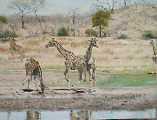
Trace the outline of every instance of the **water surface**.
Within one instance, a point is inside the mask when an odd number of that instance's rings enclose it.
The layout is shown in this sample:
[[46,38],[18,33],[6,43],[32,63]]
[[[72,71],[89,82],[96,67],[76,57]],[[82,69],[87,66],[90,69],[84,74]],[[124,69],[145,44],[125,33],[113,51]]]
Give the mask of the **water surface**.
[[156,109],[147,109],[143,110],[139,110],[133,111],[121,110],[103,111],[97,111],[79,110],[75,110],[57,111],[50,111],[34,110],[16,111],[6,111],[0,112],[0,120],[95,120],[112,119],[156,119],[157,117]]

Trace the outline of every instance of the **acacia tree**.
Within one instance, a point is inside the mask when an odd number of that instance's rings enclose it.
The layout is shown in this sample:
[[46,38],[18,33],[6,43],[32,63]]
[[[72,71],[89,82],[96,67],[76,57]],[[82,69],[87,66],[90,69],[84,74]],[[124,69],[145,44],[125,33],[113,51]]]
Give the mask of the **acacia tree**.
[[0,16],[0,23],[2,23],[6,24],[7,22],[7,18],[4,16]]
[[13,9],[17,10],[19,15],[20,15],[21,27],[23,30],[25,27],[25,25],[24,16],[34,11],[38,11],[37,10],[42,3],[43,5],[44,0],[15,0],[11,2],[10,7]]
[[42,27],[42,22],[38,14],[39,9],[44,6],[45,0],[32,0],[32,9],[34,14],[36,18],[39,23],[40,27],[42,31],[42,33],[44,33],[43,26]]
[[0,31],[3,30],[3,26],[5,23],[6,25],[8,21],[6,17],[4,16],[0,16]]
[[107,26],[108,26],[108,24],[111,14],[111,12],[106,10],[100,10],[96,12],[92,17],[92,21],[93,27],[98,27],[99,29],[99,37],[102,37],[102,29]]
[[70,15],[71,19],[72,27],[71,26],[72,35],[75,36],[76,36],[77,27],[75,26],[77,25],[79,21],[79,17],[78,8],[74,8],[76,9],[71,9],[71,13],[70,11],[71,17]]
[[31,9],[28,1],[24,0],[15,0],[11,2],[11,7],[12,9],[16,9],[17,10],[19,15],[20,15],[21,27],[23,30],[25,27],[25,25],[24,16],[31,11]]

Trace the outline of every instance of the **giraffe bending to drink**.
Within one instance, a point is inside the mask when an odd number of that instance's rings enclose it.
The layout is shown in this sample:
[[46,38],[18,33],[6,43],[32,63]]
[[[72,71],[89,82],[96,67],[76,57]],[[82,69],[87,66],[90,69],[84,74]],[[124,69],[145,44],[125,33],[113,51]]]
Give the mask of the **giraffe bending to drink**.
[[82,80],[83,72],[84,74],[84,80],[86,80],[86,70],[85,61],[84,57],[76,56],[73,52],[69,51],[62,47],[60,43],[58,42],[53,38],[52,39],[52,40],[48,42],[48,45],[47,43],[46,48],[52,47],[56,47],[59,53],[64,57],[65,61],[65,70],[64,74],[65,78],[69,84],[69,81],[67,77],[67,75],[70,69],[71,70],[78,70],[79,76],[79,80]]
[[38,61],[31,57],[31,58],[26,59],[25,67],[26,73],[26,78],[28,79],[26,79],[28,83],[28,89],[30,85],[31,80],[32,82],[32,78],[33,76],[35,81],[34,82],[36,86],[37,90],[38,88],[36,78],[37,80],[37,77],[40,82],[40,86],[39,84],[42,93],[44,93],[45,86],[43,82],[42,71],[40,65]]

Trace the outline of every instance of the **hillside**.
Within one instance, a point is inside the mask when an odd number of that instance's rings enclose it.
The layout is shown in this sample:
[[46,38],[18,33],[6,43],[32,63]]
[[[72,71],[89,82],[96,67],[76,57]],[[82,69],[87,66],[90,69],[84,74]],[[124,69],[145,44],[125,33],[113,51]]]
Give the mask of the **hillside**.
[[[112,16],[112,20],[110,22],[109,28],[111,35],[110,37],[102,38],[103,39],[97,38],[99,39],[98,44],[99,44],[99,48],[93,50],[93,55],[96,59],[97,70],[108,72],[134,72],[138,71],[143,72],[149,72],[154,70],[154,65],[152,61],[152,57],[153,51],[149,41],[143,40],[142,35],[145,30],[149,30],[156,31],[157,25],[157,7],[153,6],[147,6],[131,6],[127,8],[123,9],[116,10]],[[43,46],[50,40],[52,36],[48,35],[41,35],[39,25],[34,25],[30,22],[27,22],[27,26],[25,30],[17,29],[16,28],[16,32],[20,35],[17,39],[17,43],[23,46],[26,50],[26,54],[28,57],[32,56],[38,59],[42,64],[44,68],[54,68],[56,69],[64,67],[64,60],[62,56],[58,54],[57,50],[54,48],[47,49]],[[55,37],[66,49],[73,51],[77,55],[84,55],[86,50],[88,46],[88,42],[87,41],[91,38],[85,37]],[[19,61],[16,59],[14,60],[12,59],[8,50],[9,48],[9,42],[4,43],[0,41],[0,66],[3,67],[5,66],[6,69],[24,69],[24,63]],[[89,18],[82,17],[82,21],[78,29],[83,30],[87,29],[91,24]],[[48,29],[53,26],[53,22],[51,17],[45,23]],[[128,38],[124,40],[122,39],[117,39],[117,35],[118,36],[122,34],[127,34]],[[54,26],[58,26],[57,18],[52,19],[56,21]],[[68,24],[68,19],[66,19],[64,24]],[[61,19],[63,25],[64,23],[64,19]],[[34,21],[33,24],[39,24]]]
[[115,12],[112,16],[112,20],[110,21],[109,30],[111,34],[111,36],[117,36],[121,34],[125,34],[129,37],[134,38],[141,38],[144,31],[148,31],[148,30],[157,32],[156,31],[157,25],[157,6],[147,5],[143,5],[138,6],[131,6],[127,8],[124,9],[124,8],[117,10]]
[[[109,23],[108,31],[110,34],[110,36],[112,36],[116,37],[122,35],[120,34],[124,34],[130,38],[141,38],[144,31],[149,31],[147,30],[153,31],[157,34],[157,6],[147,5],[136,5],[138,6],[133,5],[135,6],[130,6],[126,8],[116,9],[112,15],[112,17]],[[64,15],[58,15],[42,16],[38,17],[41,19],[42,25],[42,29],[37,19],[35,17],[31,16],[25,16],[25,20],[26,28],[23,30],[21,30],[21,25],[19,22],[19,17],[15,15],[16,16],[12,16],[8,17],[9,21],[9,24],[4,27],[4,26],[0,29],[10,29],[10,24],[18,34],[20,36],[28,37],[31,36],[37,36],[41,34],[42,30],[43,30],[50,33],[55,34],[57,33],[58,29],[64,26],[65,27],[71,32],[70,35],[72,35],[72,29],[74,29],[74,25],[72,23],[72,16],[68,15],[62,16]],[[89,14],[83,15],[78,15],[76,18],[75,31],[76,29],[76,36],[86,36],[85,33],[86,29],[91,28],[92,28],[92,24],[91,19],[93,13]]]

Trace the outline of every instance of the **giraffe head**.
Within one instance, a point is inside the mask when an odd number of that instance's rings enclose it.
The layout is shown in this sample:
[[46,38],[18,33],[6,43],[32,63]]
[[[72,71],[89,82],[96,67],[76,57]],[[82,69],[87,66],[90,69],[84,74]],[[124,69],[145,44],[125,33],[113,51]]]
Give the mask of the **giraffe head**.
[[48,42],[49,43],[45,45],[46,48],[53,47],[55,46],[55,42],[56,44],[55,38],[52,38],[52,40]]
[[154,45],[156,42],[155,38],[154,40],[153,38],[150,42],[150,44]]
[[97,39],[95,38],[91,38],[89,41],[91,46],[98,48],[97,41]]

